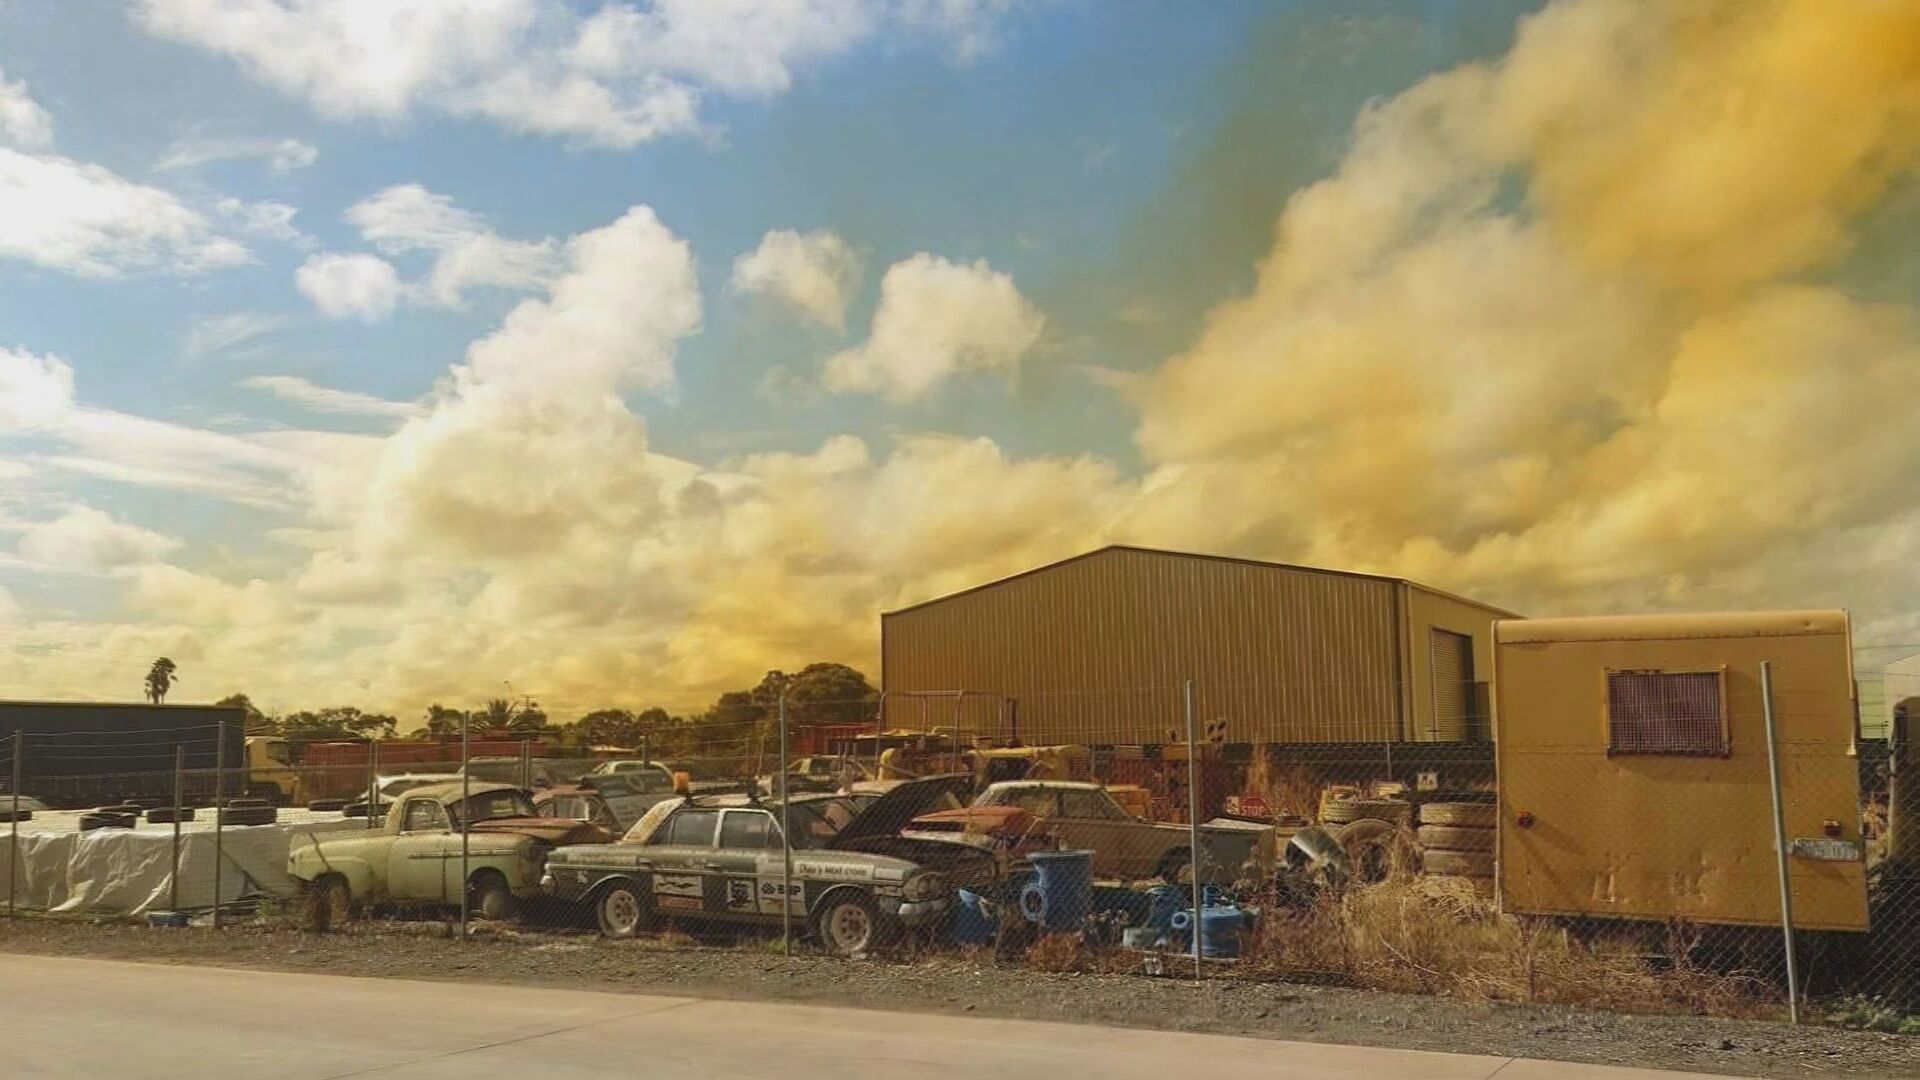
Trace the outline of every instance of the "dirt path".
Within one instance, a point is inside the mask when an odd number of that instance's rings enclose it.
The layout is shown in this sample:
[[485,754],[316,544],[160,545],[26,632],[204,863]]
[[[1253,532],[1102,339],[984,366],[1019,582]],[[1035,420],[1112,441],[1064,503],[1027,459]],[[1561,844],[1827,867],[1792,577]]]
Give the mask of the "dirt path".
[[0,951],[351,975],[463,980],[723,998],[783,1001],[1089,1023],[1776,1077],[1834,1076],[1912,1079],[1920,1075],[1920,1038],[1759,1022],[1623,1015],[1557,1007],[1483,1004],[1313,986],[1217,981],[1198,986],[1187,980],[1129,975],[1057,975],[948,956],[911,963],[845,962],[810,955],[787,960],[768,947],[698,948],[651,942],[609,943],[590,937],[536,933],[486,935],[464,947],[434,923],[359,924],[348,931],[316,935],[273,924],[244,924],[218,933],[34,917],[0,925]]

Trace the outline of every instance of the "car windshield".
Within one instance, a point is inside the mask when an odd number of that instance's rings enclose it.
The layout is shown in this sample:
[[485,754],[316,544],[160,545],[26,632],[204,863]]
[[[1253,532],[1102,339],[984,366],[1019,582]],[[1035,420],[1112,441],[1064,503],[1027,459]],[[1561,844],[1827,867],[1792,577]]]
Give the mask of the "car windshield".
[[522,792],[515,790],[497,790],[472,796],[462,802],[453,803],[450,807],[455,824],[466,821],[478,822],[495,819],[539,816],[530,801]]
[[851,817],[851,813],[846,813],[846,820],[835,820],[842,815],[835,810],[832,803],[802,803],[790,805],[787,820],[789,824],[787,831],[792,847],[797,849],[816,848],[824,845],[834,837]]

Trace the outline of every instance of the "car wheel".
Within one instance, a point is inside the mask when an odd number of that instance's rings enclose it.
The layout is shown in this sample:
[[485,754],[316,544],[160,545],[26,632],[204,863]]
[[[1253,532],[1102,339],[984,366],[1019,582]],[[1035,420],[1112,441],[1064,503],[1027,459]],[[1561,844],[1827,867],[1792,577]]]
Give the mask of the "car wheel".
[[304,891],[306,926],[316,932],[325,932],[346,922],[351,916],[351,893],[346,880],[336,876],[329,876],[309,885]]
[[595,910],[601,935],[611,939],[630,939],[643,927],[647,916],[646,907],[637,887],[630,883],[621,882],[610,887],[599,897]]
[[489,876],[475,881],[470,892],[469,907],[470,913],[476,917],[496,921],[506,921],[513,917],[515,909],[514,899],[505,882],[497,877]]
[[878,940],[879,926],[877,913],[871,901],[863,894],[843,893],[828,901],[815,919],[815,933],[822,945],[834,956],[851,957],[869,952]]

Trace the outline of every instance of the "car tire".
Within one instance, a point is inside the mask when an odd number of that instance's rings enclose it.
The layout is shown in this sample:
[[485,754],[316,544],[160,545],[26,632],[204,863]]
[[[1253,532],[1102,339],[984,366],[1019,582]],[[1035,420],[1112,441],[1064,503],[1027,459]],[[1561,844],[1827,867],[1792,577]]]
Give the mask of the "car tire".
[[632,939],[647,923],[649,917],[648,906],[639,885],[629,881],[620,881],[606,888],[599,896],[593,907],[601,936],[616,940]]
[[1413,804],[1401,800],[1387,799],[1344,799],[1327,803],[1322,813],[1322,822],[1326,824],[1347,824],[1366,819],[1377,819],[1404,825],[1412,821]]
[[334,812],[341,811],[348,803],[343,799],[316,799],[307,803],[306,810],[313,812]]
[[1427,874],[1487,879],[1494,878],[1496,871],[1495,855],[1489,851],[1457,851],[1430,849],[1423,853],[1423,868]]
[[192,822],[195,817],[194,809],[187,807],[154,807],[147,810],[145,816],[148,823]]
[[317,932],[326,932],[346,922],[352,915],[351,891],[345,879],[335,875],[328,875],[303,888],[303,921],[307,929]]
[[475,879],[469,890],[469,912],[471,916],[494,921],[510,921],[514,916],[516,905],[512,894],[505,881],[494,875],[489,874]]
[[9,808],[0,806],[0,822],[12,822],[16,821],[23,822],[32,820],[34,811],[22,809],[16,814]]
[[1460,851],[1494,851],[1497,831],[1487,828],[1432,825],[1421,825],[1417,831],[1419,841],[1424,848]]
[[1491,803],[1457,802],[1437,802],[1423,805],[1420,809],[1419,820],[1422,826],[1445,826],[1475,828],[1493,828],[1497,823],[1497,806]]
[[826,951],[833,955],[848,958],[860,956],[872,952],[880,942],[880,925],[878,913],[871,899],[862,893],[844,890],[829,897],[817,912],[813,921],[814,937]]
[[238,806],[230,804],[217,819],[227,826],[248,826],[272,824],[277,821],[277,811],[273,806],[255,805]]
[[77,822],[79,831],[86,832],[104,828],[119,828],[130,829],[134,827],[137,816],[123,813],[97,811],[81,814]]

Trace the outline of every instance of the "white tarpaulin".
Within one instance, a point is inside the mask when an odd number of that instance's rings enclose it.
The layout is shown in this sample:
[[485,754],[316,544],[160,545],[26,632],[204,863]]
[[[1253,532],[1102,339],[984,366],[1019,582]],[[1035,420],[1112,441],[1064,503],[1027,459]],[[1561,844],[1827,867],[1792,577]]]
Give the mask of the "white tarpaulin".
[[[172,908],[173,828],[163,824],[131,829],[98,829],[81,834],[72,824],[59,831],[45,827],[36,815],[35,828],[22,827],[18,839],[18,881],[14,899],[23,908],[61,912],[141,913]],[[289,899],[297,893],[296,883],[285,873],[292,835],[364,827],[364,823],[335,819],[323,822],[227,827],[220,841],[222,901],[261,896]],[[195,823],[183,826],[179,840],[178,907],[184,910],[209,909],[214,903],[215,836],[209,824]],[[8,831],[0,827],[0,890],[7,888],[11,846]]]

